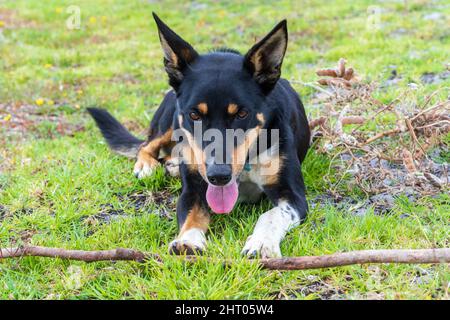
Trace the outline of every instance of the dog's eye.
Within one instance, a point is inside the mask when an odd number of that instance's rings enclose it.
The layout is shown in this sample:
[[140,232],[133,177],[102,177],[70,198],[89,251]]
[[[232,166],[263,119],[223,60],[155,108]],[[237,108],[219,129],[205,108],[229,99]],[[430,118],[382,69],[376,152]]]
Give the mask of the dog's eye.
[[237,113],[237,117],[240,119],[243,119],[247,117],[248,113],[246,110],[242,109]]
[[197,112],[193,111],[189,113],[189,115],[192,120],[196,121],[200,120],[201,117],[200,116]]

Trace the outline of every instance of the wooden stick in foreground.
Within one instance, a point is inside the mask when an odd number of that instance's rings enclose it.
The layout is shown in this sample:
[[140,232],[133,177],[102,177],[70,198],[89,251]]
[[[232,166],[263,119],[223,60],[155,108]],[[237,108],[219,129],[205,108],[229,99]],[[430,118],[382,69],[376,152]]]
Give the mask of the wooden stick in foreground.
[[[436,249],[412,249],[370,250],[354,251],[321,256],[314,256],[292,257],[261,259],[254,261],[260,264],[262,268],[274,270],[297,270],[323,268],[335,267],[358,264],[379,263],[408,263],[412,264],[433,263],[450,263],[450,248],[440,248]],[[93,251],[73,250],[67,250],[59,248],[55,248],[35,246],[24,246],[26,247],[0,249],[0,259],[32,256],[56,258],[85,261],[86,262],[103,261],[126,260],[141,262],[152,259],[161,262],[163,261],[160,255],[151,253],[147,253],[134,250],[121,248],[110,250]],[[193,262],[204,259],[211,260],[200,256],[179,256],[189,262]],[[223,260],[224,264],[230,265],[232,261],[227,261]]]
[[380,250],[369,250],[353,251],[321,256],[287,257],[286,258],[264,259],[258,261],[264,268],[275,270],[294,270],[311,269],[335,267],[358,264],[381,263],[406,263],[413,264],[436,263],[450,263],[450,248],[441,248],[437,249],[402,249]]

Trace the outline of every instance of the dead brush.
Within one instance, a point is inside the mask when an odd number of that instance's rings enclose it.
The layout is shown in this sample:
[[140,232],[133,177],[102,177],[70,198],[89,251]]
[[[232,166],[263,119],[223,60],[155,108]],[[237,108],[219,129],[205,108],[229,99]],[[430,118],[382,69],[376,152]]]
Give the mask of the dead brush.
[[[415,101],[406,107],[407,96],[412,93],[408,89],[386,105],[373,97],[373,92],[378,89],[377,83],[363,83],[352,68],[345,68],[345,60],[341,58],[336,69],[319,69],[316,74],[324,78],[318,80],[319,85],[326,86],[327,94],[320,91],[312,101],[322,107],[321,116],[310,121],[313,139],[320,137],[316,144],[318,153],[325,153],[332,158],[331,165],[338,176],[335,183],[331,183],[329,175],[324,177],[331,185],[331,193],[337,194],[343,181],[347,182],[350,189],[355,183],[368,196],[385,192],[395,195],[407,192],[419,195],[429,195],[436,194],[449,187],[448,163],[439,164],[434,162],[429,155],[434,148],[448,148],[444,142],[444,138],[450,131],[450,100],[434,101],[439,91],[449,89],[442,88],[428,96],[421,104]],[[351,175],[352,179],[345,179]]]

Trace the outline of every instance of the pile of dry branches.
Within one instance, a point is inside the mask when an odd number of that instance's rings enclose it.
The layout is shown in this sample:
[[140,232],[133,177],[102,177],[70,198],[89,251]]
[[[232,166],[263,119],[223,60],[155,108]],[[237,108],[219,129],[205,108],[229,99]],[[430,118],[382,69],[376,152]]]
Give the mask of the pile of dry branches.
[[[363,83],[352,68],[346,68],[344,59],[340,59],[336,69],[325,69],[317,71],[317,75],[323,77],[317,82],[327,88],[319,90],[313,102],[321,107],[321,116],[310,122],[314,144],[319,152],[328,154],[333,160],[331,164],[334,168],[333,176],[339,175],[333,184],[329,179],[332,193],[338,193],[340,183],[345,180],[351,188],[355,182],[368,196],[386,191],[393,196],[409,190],[419,195],[436,194],[449,187],[448,163],[436,163],[430,156],[431,151],[441,148],[448,148],[443,142],[444,136],[450,132],[450,100],[436,101],[439,90],[426,97],[420,104],[412,89],[406,90],[396,98],[386,104],[373,97],[378,86],[373,83]],[[345,179],[350,175],[354,179]]]

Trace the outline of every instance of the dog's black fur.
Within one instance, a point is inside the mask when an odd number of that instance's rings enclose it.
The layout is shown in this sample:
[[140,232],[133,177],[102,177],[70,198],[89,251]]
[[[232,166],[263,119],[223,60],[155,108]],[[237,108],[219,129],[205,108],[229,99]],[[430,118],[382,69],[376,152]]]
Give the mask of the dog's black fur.
[[[258,182],[258,186],[274,205],[278,206],[281,200],[288,204],[288,210],[280,209],[280,216],[300,222],[305,218],[308,210],[305,194],[305,188],[301,171],[301,164],[308,150],[310,135],[306,113],[299,97],[286,79],[280,79],[281,67],[287,45],[287,25],[285,20],[281,22],[265,37],[251,48],[245,56],[231,49],[219,49],[203,55],[198,54],[193,47],[168,28],[158,17],[154,15],[164,53],[164,64],[173,90],[168,92],[154,116],[150,126],[150,133],[145,143],[131,135],[124,127],[105,111],[101,109],[90,108],[89,112],[94,118],[111,148],[119,153],[129,156],[137,156],[139,162],[153,166],[153,162],[145,159],[148,154],[154,159],[161,148],[169,152],[173,145],[161,137],[181,127],[188,133],[192,133],[194,121],[201,121],[204,130],[212,128],[225,132],[226,129],[237,129],[250,130],[256,127],[267,129],[279,129],[279,149],[282,162],[275,176]],[[196,228],[206,232],[209,216],[208,206],[205,196],[210,167],[214,165],[208,162],[203,166],[193,167],[181,162],[179,169],[183,187],[177,206],[178,222],[181,230],[179,240],[175,240],[171,245],[171,251],[175,253],[190,253],[204,248],[195,243],[191,244],[189,238],[183,239],[182,235],[192,228]],[[247,254],[278,255],[270,250],[264,251],[264,238],[259,249],[251,246],[243,252]],[[243,169],[238,169],[232,168],[238,181]],[[202,150],[206,147],[207,143],[197,147]],[[205,110],[199,110],[200,104],[204,104]],[[230,105],[234,105],[233,111],[230,115]],[[145,155],[142,150],[151,145],[147,150]]]

